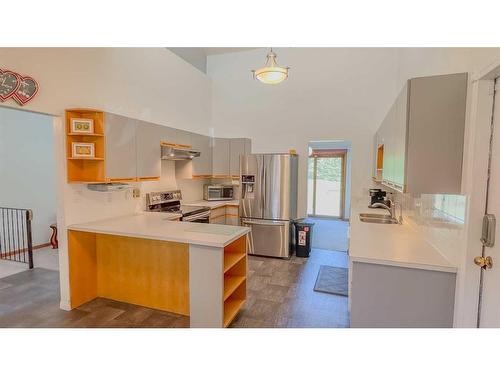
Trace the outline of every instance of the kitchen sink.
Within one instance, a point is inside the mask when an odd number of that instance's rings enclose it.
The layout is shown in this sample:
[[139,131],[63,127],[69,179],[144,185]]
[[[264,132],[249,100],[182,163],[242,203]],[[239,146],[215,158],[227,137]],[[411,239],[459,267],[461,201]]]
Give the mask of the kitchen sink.
[[362,222],[372,223],[383,224],[399,224],[398,220],[395,219],[388,215],[380,214],[362,213],[358,215],[360,216],[359,217]]

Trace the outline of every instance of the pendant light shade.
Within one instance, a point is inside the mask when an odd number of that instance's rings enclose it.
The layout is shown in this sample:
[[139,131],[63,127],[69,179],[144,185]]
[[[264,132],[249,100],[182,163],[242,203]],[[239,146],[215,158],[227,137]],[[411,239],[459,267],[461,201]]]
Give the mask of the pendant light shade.
[[254,79],[258,79],[260,82],[268,84],[277,84],[283,81],[288,78],[288,73],[289,67],[284,68],[277,65],[276,59],[277,55],[271,50],[267,57],[265,67],[256,70],[252,70]]

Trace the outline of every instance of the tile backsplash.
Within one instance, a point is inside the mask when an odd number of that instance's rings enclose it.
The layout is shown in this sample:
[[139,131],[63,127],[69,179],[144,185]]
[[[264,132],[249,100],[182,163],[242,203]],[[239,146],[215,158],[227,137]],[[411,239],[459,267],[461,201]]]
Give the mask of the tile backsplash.
[[467,197],[463,195],[441,194],[423,194],[419,195],[405,194],[397,194],[396,201],[402,201],[403,213],[403,220],[422,236],[453,264],[458,264],[459,252],[465,238],[465,222],[467,201]]

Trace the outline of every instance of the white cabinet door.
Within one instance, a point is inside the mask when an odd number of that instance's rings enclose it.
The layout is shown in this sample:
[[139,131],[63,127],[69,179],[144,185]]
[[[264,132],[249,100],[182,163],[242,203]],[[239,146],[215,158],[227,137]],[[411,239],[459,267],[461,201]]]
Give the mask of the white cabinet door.
[[251,154],[251,140],[247,138],[245,138],[244,140],[245,152],[243,153],[247,154]]
[[136,131],[137,166],[137,176],[139,179],[160,178],[161,174],[161,149],[160,142],[163,126],[140,121],[138,124]]
[[383,169],[383,178],[384,182],[388,183],[392,183],[394,174],[394,147],[393,132],[395,120],[395,106],[393,105],[389,111],[382,125],[382,139],[384,146]]
[[394,165],[393,180],[391,181],[395,184],[395,188],[403,191],[405,183],[405,170],[407,129],[407,111],[408,87],[406,84],[402,90],[395,103],[396,109],[396,118],[393,130]]
[[200,152],[200,156],[193,159],[192,162],[192,176],[208,176],[212,175],[212,150],[210,146],[210,137],[192,133],[190,141],[193,149]]
[[373,159],[372,164],[372,177],[377,180],[377,165],[378,147],[379,143],[378,136],[378,130],[374,135],[373,137],[372,154]]
[[105,149],[106,157],[105,161],[106,171],[106,178],[113,181],[126,180],[131,180],[135,179],[137,174],[136,151],[136,129],[137,121],[129,118],[109,113],[106,113],[105,120],[105,141],[106,145]]
[[239,175],[239,171],[240,167],[239,163],[240,155],[245,155],[245,145],[246,139],[234,138],[236,139],[230,139],[230,174],[235,176]]
[[228,176],[230,173],[230,140],[222,138],[213,138],[213,146],[212,153],[213,161],[212,159],[213,167],[213,176]]
[[182,130],[164,126],[161,133],[161,141],[163,141],[169,143],[187,145],[189,145],[190,139],[190,133]]

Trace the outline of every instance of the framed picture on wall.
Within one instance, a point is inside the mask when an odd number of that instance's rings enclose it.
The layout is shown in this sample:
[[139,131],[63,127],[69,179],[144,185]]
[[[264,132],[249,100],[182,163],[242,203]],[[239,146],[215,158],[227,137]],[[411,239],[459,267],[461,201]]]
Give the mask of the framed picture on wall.
[[92,143],[72,142],[72,157],[75,158],[94,158],[95,156],[95,145],[96,144]]
[[94,132],[94,123],[93,119],[73,118],[71,120],[71,133],[93,134]]

